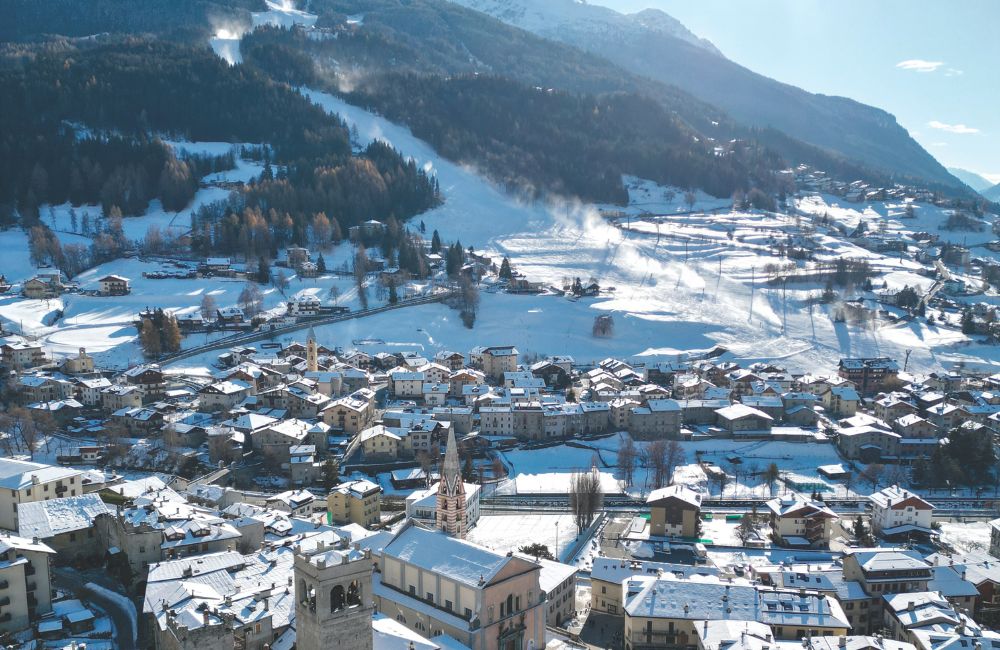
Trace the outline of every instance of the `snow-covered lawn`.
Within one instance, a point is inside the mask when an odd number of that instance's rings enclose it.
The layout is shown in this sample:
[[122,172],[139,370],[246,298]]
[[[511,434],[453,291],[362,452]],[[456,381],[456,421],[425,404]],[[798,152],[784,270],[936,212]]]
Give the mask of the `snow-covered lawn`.
[[467,535],[469,540],[498,552],[517,551],[521,547],[536,543],[546,545],[555,557],[555,548],[559,550],[558,558],[575,541],[577,532],[573,516],[569,514],[548,514],[522,513],[514,515],[482,515],[476,525]]
[[990,546],[990,522],[982,521],[964,523],[956,522],[941,522],[941,541],[954,547],[960,552],[968,552],[975,551],[986,552]]

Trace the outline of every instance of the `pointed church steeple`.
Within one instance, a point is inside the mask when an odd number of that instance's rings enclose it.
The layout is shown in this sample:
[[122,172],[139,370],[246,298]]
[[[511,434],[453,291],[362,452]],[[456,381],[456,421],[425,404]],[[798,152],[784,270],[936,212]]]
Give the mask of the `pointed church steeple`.
[[466,497],[455,436],[453,430],[449,430],[445,456],[442,464],[440,481],[438,487],[436,518],[437,527],[454,536],[464,539],[466,532]]

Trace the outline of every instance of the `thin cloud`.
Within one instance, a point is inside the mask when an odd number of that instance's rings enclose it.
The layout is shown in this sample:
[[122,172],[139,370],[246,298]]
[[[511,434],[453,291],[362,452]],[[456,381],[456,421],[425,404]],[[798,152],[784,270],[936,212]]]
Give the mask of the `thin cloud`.
[[948,67],[944,74],[948,77],[960,76],[964,74],[964,70]]
[[962,124],[951,124],[945,123],[935,120],[928,122],[928,126],[934,129],[941,130],[949,133],[966,135],[964,134],[976,134],[980,132],[979,129]]
[[945,63],[941,61],[931,61],[920,59],[908,59],[895,64],[897,68],[925,73],[935,72]]

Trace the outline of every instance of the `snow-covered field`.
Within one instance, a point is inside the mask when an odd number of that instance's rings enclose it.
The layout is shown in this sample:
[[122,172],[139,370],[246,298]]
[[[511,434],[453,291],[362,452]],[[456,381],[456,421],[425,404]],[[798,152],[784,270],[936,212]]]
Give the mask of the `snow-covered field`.
[[[628,179],[632,203],[622,228],[602,216],[596,207],[569,201],[525,204],[502,193],[471,170],[443,159],[407,129],[327,94],[305,89],[306,96],[356,127],[363,140],[384,139],[437,175],[447,202],[421,217],[429,230],[438,229],[444,238],[510,257],[516,269],[531,279],[559,285],[565,277],[594,278],[611,291],[598,298],[574,302],[551,296],[503,296],[484,293],[477,333],[460,332],[453,317],[436,318],[440,308],[428,308],[419,323],[429,345],[460,349],[472,338],[480,344],[509,343],[542,354],[571,353],[582,359],[595,359],[614,353],[620,356],[668,358],[722,344],[743,360],[780,359],[795,371],[830,370],[841,356],[866,355],[902,356],[911,348],[910,369],[917,371],[939,369],[959,361],[998,364],[996,351],[976,346],[964,347],[968,339],[960,333],[919,323],[894,326],[835,323],[825,306],[805,303],[823,287],[803,283],[783,289],[765,284],[765,265],[786,261],[771,256],[766,246],[769,237],[776,238],[796,227],[795,219],[726,211],[725,202],[699,194],[695,209],[718,211],[704,214],[679,215],[683,193],[637,179]],[[915,263],[866,251],[834,235],[821,234],[822,258],[864,257],[890,276],[893,284],[919,284]],[[830,197],[810,197],[799,209],[822,216],[825,207],[847,224],[851,209],[825,203]],[[615,316],[615,337],[595,340],[590,333],[594,315],[610,312]],[[920,205],[917,220],[907,220],[906,228],[915,228],[944,216],[939,209]],[[874,215],[903,212],[901,207],[881,204],[871,208]],[[417,339],[411,332],[389,329],[393,341]],[[656,219],[641,216],[646,210],[670,216]],[[491,325],[497,315],[503,315],[502,326]],[[546,337],[538,328],[555,329]],[[507,326],[512,317],[520,327]],[[560,337],[562,345],[547,339]]]
[[476,525],[468,534],[468,539],[500,553],[511,551],[518,551],[520,547],[536,543],[544,544],[555,556],[558,547],[560,557],[576,538],[576,529],[573,516],[569,514],[550,514],[522,513],[515,515],[482,515]]

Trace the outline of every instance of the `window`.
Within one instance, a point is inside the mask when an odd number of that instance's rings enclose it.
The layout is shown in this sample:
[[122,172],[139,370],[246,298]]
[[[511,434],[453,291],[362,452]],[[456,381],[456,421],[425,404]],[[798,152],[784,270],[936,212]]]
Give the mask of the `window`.
[[74,532],[75,533],[70,533],[70,540],[71,542],[76,541],[76,533]]

